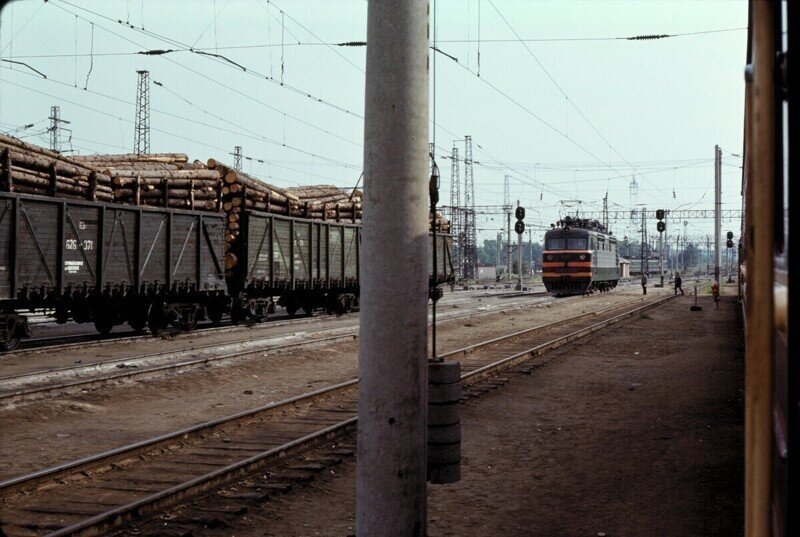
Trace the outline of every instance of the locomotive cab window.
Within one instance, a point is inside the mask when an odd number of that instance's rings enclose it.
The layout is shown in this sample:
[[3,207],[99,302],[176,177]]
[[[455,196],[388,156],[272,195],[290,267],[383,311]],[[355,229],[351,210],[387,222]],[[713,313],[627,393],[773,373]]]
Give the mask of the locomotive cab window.
[[587,238],[568,238],[567,241],[567,249],[576,249],[583,250],[587,249]]
[[546,248],[550,250],[561,250],[565,249],[565,239],[561,238],[550,238],[552,239],[547,239],[546,244]]

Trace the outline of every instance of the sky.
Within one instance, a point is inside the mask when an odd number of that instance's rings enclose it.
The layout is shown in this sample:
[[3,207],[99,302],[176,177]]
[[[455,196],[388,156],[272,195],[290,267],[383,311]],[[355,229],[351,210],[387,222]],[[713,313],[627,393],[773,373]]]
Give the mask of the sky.
[[[436,37],[435,84],[431,88],[431,105],[436,104],[430,132],[441,172],[442,204],[450,204],[451,150],[455,143],[463,159],[465,135],[472,135],[476,204],[501,205],[504,201],[504,178],[508,174],[511,200],[525,206],[535,236],[568,211],[599,211],[606,193],[610,210],[631,210],[630,179],[638,181],[637,209],[713,209],[714,145],[723,148],[723,209],[741,208],[740,194],[747,9],[746,1],[623,1],[439,0],[433,3],[432,37]],[[50,107],[57,104],[64,121],[60,149],[79,154],[132,152],[133,148],[137,69],[150,71],[151,152],[187,152],[191,159],[232,161],[233,146],[242,146],[244,171],[280,187],[319,183],[354,187],[362,171],[365,47],[338,45],[366,40],[366,0],[14,0],[0,12],[0,60],[0,81],[0,131],[47,146]],[[479,243],[503,229],[505,217],[485,214],[478,219]],[[713,221],[689,220],[689,240],[698,240],[713,232]],[[610,221],[617,236],[636,234],[627,219]],[[624,37],[666,34],[669,38],[630,41]],[[723,222],[723,228],[737,231],[739,222]],[[144,56],[142,51],[172,51]]]

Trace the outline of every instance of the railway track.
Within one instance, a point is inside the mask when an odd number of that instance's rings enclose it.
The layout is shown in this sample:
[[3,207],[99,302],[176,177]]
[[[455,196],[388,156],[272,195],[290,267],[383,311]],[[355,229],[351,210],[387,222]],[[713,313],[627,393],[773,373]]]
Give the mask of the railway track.
[[[236,482],[246,492],[226,498],[235,502],[260,501],[286,486],[265,472],[324,444],[328,445],[355,430],[357,419],[358,380],[353,380],[279,402],[1,482],[0,491],[2,531],[7,535],[95,535],[162,512],[196,496]],[[469,398],[505,383],[507,379],[497,377],[502,371],[531,360],[536,356],[633,316],[673,298],[653,298],[639,299],[530,328],[443,354],[444,359],[461,360],[465,397]],[[319,471],[320,464],[300,463],[288,468],[300,476]]]
[[[27,402],[58,394],[67,394],[96,389],[107,385],[148,379],[207,366],[213,363],[231,362],[257,354],[265,354],[297,347],[308,347],[356,338],[358,331],[357,320],[346,325],[315,330],[311,334],[303,333],[281,334],[226,343],[208,343],[170,352],[157,350],[136,355],[116,357],[59,367],[55,367],[0,377],[0,407]],[[438,314],[439,322],[448,322],[466,318],[496,313],[496,309],[479,310],[487,305],[480,305],[467,310],[447,311]],[[503,312],[530,306],[529,297],[521,301],[504,303]],[[297,324],[286,322],[287,327],[298,328]]]
[[[150,334],[131,330],[126,330],[103,335],[96,332],[76,334],[69,334],[34,338],[22,341],[17,349],[4,353],[0,357],[66,350],[77,348],[98,347],[112,343],[132,342],[145,339],[154,339]],[[547,296],[546,291],[535,291],[519,292],[509,292],[476,294],[468,296],[454,296],[448,300],[442,300],[441,305],[447,307],[485,298],[498,299],[525,296]],[[189,334],[236,332],[251,329],[253,323],[244,323],[235,325],[227,319],[218,324],[204,323],[190,332],[174,330],[173,335],[181,336]],[[318,321],[326,316],[302,315],[291,317],[285,314],[278,314],[256,325],[258,326],[273,327],[289,325],[297,326]],[[54,323],[37,316],[37,325],[54,325]],[[357,313],[342,314],[342,317],[355,317]],[[72,327],[80,327],[80,325],[66,325]]]

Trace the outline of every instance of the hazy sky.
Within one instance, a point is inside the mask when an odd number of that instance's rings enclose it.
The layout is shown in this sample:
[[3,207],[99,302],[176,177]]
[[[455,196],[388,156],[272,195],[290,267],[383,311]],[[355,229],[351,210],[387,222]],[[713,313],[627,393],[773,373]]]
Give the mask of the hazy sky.
[[[549,225],[564,210],[560,200],[581,200],[584,210],[599,210],[607,191],[610,209],[630,209],[630,177],[638,176],[638,205],[654,208],[713,208],[713,145],[723,147],[723,207],[739,209],[743,110],[743,72],[746,48],[747,3],[743,1],[640,2],[497,0],[438,0],[438,48],[459,60],[436,54],[436,159],[442,171],[442,201],[449,204],[450,154],[454,139],[473,136],[477,204],[503,204],[503,176],[511,175],[511,197],[529,208],[529,223]],[[337,47],[337,43],[365,40],[367,3],[363,0],[195,0],[17,0],[6,6],[0,16],[0,58],[24,63],[46,75],[46,79],[23,65],[0,62],[0,130],[47,146],[49,106],[58,104],[71,132],[63,132],[62,148],[81,154],[133,151],[137,69],[148,69],[155,84],[151,85],[151,152],[187,152],[191,158],[230,160],[234,145],[243,146],[244,170],[280,186],[320,183],[354,186],[362,169],[364,67],[365,47]],[[481,217],[479,239],[492,237],[502,224],[502,217]],[[704,236],[712,230],[712,222],[689,221],[689,236]],[[611,39],[650,34],[684,34],[711,31],[656,40]],[[618,235],[628,234],[627,223],[611,222]],[[160,55],[135,54],[155,49],[175,51]],[[189,47],[227,59],[190,52]],[[722,224],[736,232],[738,223]]]

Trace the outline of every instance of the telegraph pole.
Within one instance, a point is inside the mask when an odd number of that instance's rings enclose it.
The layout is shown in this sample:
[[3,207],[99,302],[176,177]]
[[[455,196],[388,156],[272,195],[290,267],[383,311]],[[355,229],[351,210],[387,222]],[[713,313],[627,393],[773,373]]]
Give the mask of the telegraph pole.
[[381,535],[426,536],[426,494],[427,466],[427,380],[428,222],[428,153],[429,97],[427,0],[408,0],[401,2],[369,1],[368,11],[365,98],[364,147],[364,176],[366,199],[362,231],[363,256],[360,331],[356,529],[358,537]]
[[715,145],[715,157],[714,161],[715,181],[715,232],[714,255],[714,273],[715,281],[719,282],[720,274],[721,254],[720,250],[721,226],[721,151],[718,145]]

